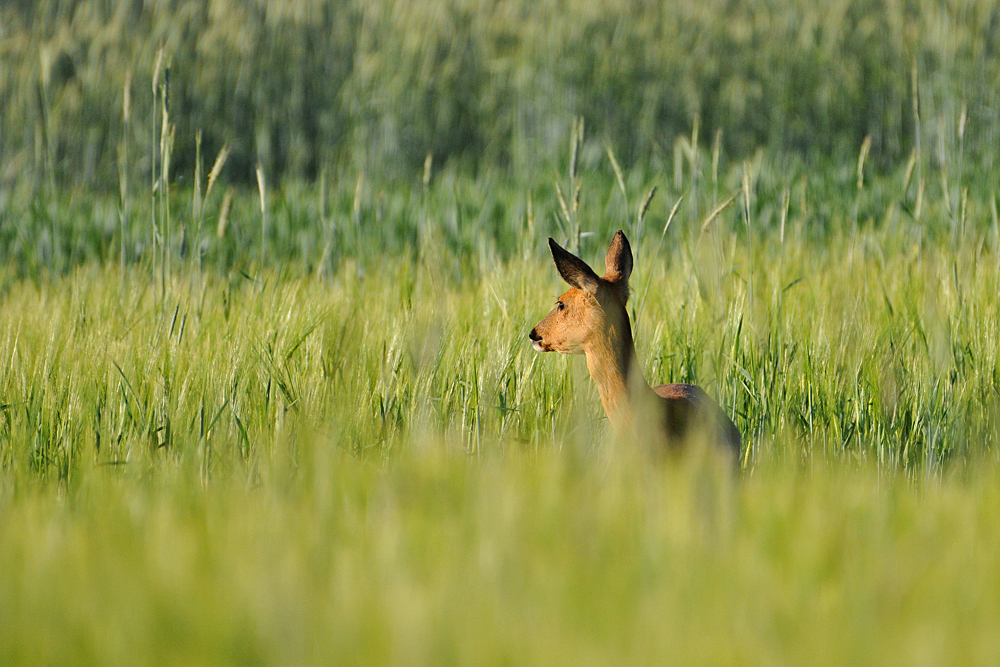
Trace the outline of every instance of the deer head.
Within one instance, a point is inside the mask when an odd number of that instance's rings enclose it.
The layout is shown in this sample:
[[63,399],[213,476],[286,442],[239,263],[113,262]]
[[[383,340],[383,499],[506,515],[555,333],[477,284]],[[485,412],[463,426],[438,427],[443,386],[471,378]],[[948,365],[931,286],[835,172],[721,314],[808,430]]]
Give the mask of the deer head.
[[584,353],[595,345],[618,347],[627,335],[627,342],[631,347],[631,334],[626,307],[629,294],[628,282],[633,262],[631,248],[623,232],[619,230],[615,235],[606,254],[606,273],[600,278],[583,260],[564,249],[550,237],[548,241],[557,270],[570,287],[557,301],[555,308],[530,331],[529,336],[535,350],[575,354]]

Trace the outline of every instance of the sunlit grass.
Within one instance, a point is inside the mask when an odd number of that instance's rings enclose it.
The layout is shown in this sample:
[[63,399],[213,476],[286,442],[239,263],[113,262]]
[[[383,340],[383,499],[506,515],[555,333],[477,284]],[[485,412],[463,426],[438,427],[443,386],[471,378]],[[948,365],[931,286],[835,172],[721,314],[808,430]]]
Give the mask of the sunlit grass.
[[209,482],[176,464],[88,469],[69,494],[44,485],[0,495],[0,654],[16,664],[120,663],[445,664],[790,664],[991,664],[1000,652],[997,551],[1000,492],[991,464],[965,478],[913,482],[866,467],[823,466],[810,473],[770,465],[744,480],[719,477],[691,462],[654,470],[627,456],[608,463],[581,462],[553,452],[494,454],[473,460],[444,443],[426,444],[381,467],[338,452],[322,438],[302,444],[305,453],[296,472],[272,463],[265,482],[247,487],[239,476]]
[[[285,452],[294,459],[299,431],[323,430],[334,446],[383,460],[415,436],[446,437],[463,451],[553,448],[553,438],[601,439],[607,427],[580,359],[534,354],[524,337],[563,288],[538,236],[523,232],[518,253],[505,261],[479,236],[480,254],[464,259],[431,234],[415,255],[396,255],[393,260],[343,258],[336,269],[321,274],[296,262],[283,269],[196,273],[184,262],[165,292],[140,264],[122,276],[116,268],[87,265],[60,279],[29,280],[9,275],[0,306],[0,455],[6,467],[26,475],[69,479],[84,459],[116,466],[164,458],[197,461],[205,476]],[[754,229],[752,242],[723,228],[703,232],[688,219],[669,231],[669,241],[655,258],[656,236],[636,241],[633,313],[644,303],[636,328],[639,355],[650,382],[688,381],[703,384],[743,431],[749,470],[763,450],[794,460],[858,459],[907,470],[936,466],[995,448],[1000,370],[994,335],[1000,327],[999,272],[990,228],[936,241],[920,237],[914,224],[861,229],[854,237],[835,232],[827,242],[813,241],[801,219],[789,223],[783,238]],[[600,261],[600,237],[584,238],[583,256]]]

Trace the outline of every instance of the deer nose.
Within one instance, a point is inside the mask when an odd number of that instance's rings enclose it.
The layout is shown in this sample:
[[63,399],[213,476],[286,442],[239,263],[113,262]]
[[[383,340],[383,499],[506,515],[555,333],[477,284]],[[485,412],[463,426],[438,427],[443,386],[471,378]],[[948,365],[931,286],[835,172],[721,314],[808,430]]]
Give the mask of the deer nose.
[[533,342],[538,342],[541,340],[541,336],[539,336],[534,328],[530,331],[529,335],[529,339]]

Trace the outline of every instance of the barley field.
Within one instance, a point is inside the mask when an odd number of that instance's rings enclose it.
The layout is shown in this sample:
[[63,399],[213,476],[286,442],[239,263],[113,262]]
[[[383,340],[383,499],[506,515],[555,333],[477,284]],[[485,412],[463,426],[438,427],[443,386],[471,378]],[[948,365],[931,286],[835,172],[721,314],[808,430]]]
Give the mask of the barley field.
[[[1000,190],[995,159],[1000,149],[1000,10],[986,2],[764,0],[654,3],[440,0],[234,2],[45,0],[0,6],[0,664],[573,665],[644,664],[995,665],[1000,659]],[[629,309],[646,380],[701,384],[744,434],[739,473],[719,470],[696,451],[658,465],[612,432],[582,358],[534,353],[526,336],[564,289],[546,248],[550,235],[598,268],[614,231],[626,231],[636,255]]]

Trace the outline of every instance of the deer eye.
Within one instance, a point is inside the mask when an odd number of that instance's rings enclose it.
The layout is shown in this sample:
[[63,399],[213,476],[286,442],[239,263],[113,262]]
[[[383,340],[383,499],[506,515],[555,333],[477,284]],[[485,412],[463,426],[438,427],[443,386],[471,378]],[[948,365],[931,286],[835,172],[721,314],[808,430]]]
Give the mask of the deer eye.
[[561,301],[557,301],[557,309],[562,312],[565,308],[565,304]]

